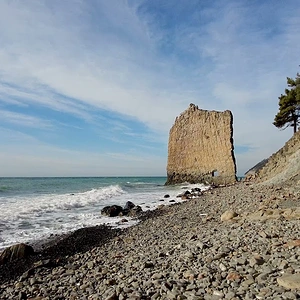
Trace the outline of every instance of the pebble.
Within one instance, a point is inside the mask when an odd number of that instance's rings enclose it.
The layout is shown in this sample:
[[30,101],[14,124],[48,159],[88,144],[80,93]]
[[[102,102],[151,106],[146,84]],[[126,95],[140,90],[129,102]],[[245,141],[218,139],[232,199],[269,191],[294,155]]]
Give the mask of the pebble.
[[[163,209],[164,213],[157,217],[147,219],[139,224],[125,230],[117,239],[83,253],[70,255],[62,265],[49,268],[41,268],[33,275],[28,273],[14,280],[0,284],[0,299],[5,300],[24,297],[35,299],[84,299],[88,300],[171,299],[177,300],[208,299],[300,299],[300,267],[298,263],[300,256],[297,234],[300,230],[299,222],[284,219],[260,220],[249,219],[248,216],[256,212],[262,198],[269,199],[283,190],[276,191],[266,186],[249,186],[243,183],[239,184],[216,190],[218,194],[217,201],[215,191],[206,193],[198,199],[189,200],[179,205],[174,205]],[[236,221],[225,222],[221,212],[232,212]]]
[[300,275],[298,272],[297,274],[287,275],[277,278],[277,280],[278,284],[288,289],[300,289]]

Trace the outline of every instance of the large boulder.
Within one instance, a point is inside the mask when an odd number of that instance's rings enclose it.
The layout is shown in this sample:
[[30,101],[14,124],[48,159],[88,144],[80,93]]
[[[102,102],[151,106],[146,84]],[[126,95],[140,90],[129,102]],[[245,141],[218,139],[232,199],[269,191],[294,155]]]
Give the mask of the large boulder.
[[125,207],[123,208],[120,206],[116,205],[108,206],[104,207],[101,211],[101,214],[104,215],[111,217],[121,216],[136,217],[142,212],[143,212],[142,208],[129,201],[125,204]]
[[23,243],[21,243],[9,247],[7,248],[1,253],[0,258],[0,265],[4,264],[7,262],[19,259],[26,258],[29,256],[34,254],[34,249],[30,246]]
[[135,207],[135,204],[130,201],[127,201],[124,207],[124,210],[130,210]]
[[104,215],[111,217],[115,217],[121,215],[122,215],[123,209],[121,206],[115,205],[111,205],[113,206],[108,206],[104,207],[101,211],[101,214]]

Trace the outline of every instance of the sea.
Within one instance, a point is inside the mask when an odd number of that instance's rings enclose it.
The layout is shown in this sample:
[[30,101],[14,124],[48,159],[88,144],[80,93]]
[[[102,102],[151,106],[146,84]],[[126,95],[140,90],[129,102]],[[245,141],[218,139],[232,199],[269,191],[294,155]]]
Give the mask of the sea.
[[[34,244],[50,237],[71,232],[80,228],[106,224],[113,227],[126,227],[135,225],[138,221],[134,219],[126,218],[128,222],[120,222],[125,217],[107,217],[100,214],[103,207],[110,205],[117,205],[124,206],[128,200],[139,206],[144,210],[153,210],[162,204],[169,205],[175,204],[170,200],[175,200],[175,203],[186,201],[176,196],[184,191],[182,190],[198,187],[204,190],[209,187],[199,184],[195,185],[185,184],[170,186],[165,186],[166,177],[59,177],[10,178],[0,178],[0,251],[9,246],[18,243],[25,243]],[[168,194],[170,198],[163,198]]]

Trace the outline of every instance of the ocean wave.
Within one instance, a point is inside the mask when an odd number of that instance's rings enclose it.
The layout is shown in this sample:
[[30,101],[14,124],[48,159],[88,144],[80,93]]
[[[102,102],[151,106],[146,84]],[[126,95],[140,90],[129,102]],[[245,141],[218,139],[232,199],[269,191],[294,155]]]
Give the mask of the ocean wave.
[[14,220],[34,216],[39,216],[42,214],[58,211],[62,211],[80,208],[97,204],[126,193],[118,184],[91,190],[84,192],[59,195],[56,194],[27,197],[17,197],[6,202],[0,204],[0,209],[1,213],[0,220]]
[[[163,186],[158,188],[152,183],[148,184],[140,181],[132,182],[134,188],[125,188],[125,180],[117,185],[112,185],[100,188],[96,188],[81,192],[71,192],[63,194],[45,194],[37,196],[15,196],[10,198],[2,197],[6,199],[4,203],[0,203],[0,230],[2,242],[0,238],[0,249],[18,242],[26,242],[40,239],[51,236],[49,234],[60,234],[72,231],[82,227],[99,225],[100,224],[110,224],[110,226],[121,226],[121,227],[133,225],[137,221],[128,219],[129,222],[119,224],[120,218],[110,218],[101,214],[101,210],[104,206],[116,204],[123,206],[127,201],[131,201],[135,204],[141,206],[143,210],[153,210],[162,204],[169,205],[186,201],[175,196],[181,193],[183,188],[188,189],[195,187],[203,189],[208,188],[203,185],[198,185],[183,184],[176,186]],[[170,195],[168,199],[163,198],[166,194]]]
[[202,190],[200,191],[205,191],[211,188],[211,185],[209,185],[201,183],[193,184],[186,182],[185,183],[181,183],[173,186],[180,188],[181,189],[183,189],[190,190],[194,188],[198,188]]

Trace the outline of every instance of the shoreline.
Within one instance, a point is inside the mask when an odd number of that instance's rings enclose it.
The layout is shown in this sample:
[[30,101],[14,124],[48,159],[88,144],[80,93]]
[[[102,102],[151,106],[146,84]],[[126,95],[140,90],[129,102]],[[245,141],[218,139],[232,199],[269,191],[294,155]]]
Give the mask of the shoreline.
[[[128,191],[126,185],[115,184],[97,188],[78,193],[74,197],[73,193],[57,194],[58,196],[52,196],[48,203],[44,203],[46,198],[50,195],[44,194],[41,195],[41,201],[32,195],[21,197],[21,201],[25,201],[24,207],[28,207],[28,209],[21,210],[13,203],[18,203],[19,199],[7,198],[8,205],[4,212],[1,237],[0,240],[0,253],[7,248],[19,243],[32,244],[45,240],[52,236],[68,234],[80,228],[89,227],[105,224],[114,227],[122,227],[131,226],[131,218],[128,219],[129,223],[120,222],[123,217],[116,219],[101,214],[101,210],[106,206],[115,205],[124,206],[127,201],[131,201],[136,205],[141,206],[144,211],[151,210],[160,205],[162,200],[166,204],[172,199],[181,203],[181,199],[176,198],[177,192],[176,187],[172,190],[168,189],[162,189],[163,185],[159,185],[159,187],[152,183],[146,183],[146,192],[143,184],[133,182]],[[164,199],[164,194],[171,194],[171,199]],[[39,203],[36,205],[26,204],[29,200],[33,203]],[[21,212],[15,216],[13,211]],[[3,226],[6,219],[8,220],[5,226]],[[5,200],[0,204],[5,205]],[[119,195],[115,190],[120,191]],[[33,196],[34,200],[30,200]],[[104,183],[109,185],[109,182]],[[37,214],[37,219],[34,218]]]
[[[10,280],[14,280],[25,272],[32,269],[36,263],[46,260],[50,260],[52,266],[61,264],[65,262],[65,258],[68,256],[86,252],[96,247],[100,247],[115,237],[126,233],[126,229],[138,224],[123,228],[110,226],[109,224],[101,224],[96,226],[86,227],[78,229],[69,233],[58,234],[36,241],[26,244],[33,247],[35,253],[27,258],[5,263],[6,264],[0,265],[0,285]],[[140,223],[148,219],[155,218],[164,213],[158,209],[152,210],[144,211],[141,215],[136,218]]]
[[[163,207],[151,212],[152,216],[148,215],[137,225],[125,229],[119,234],[114,234],[101,245],[88,245],[84,252],[70,253],[55,265],[38,267],[30,274],[0,283],[0,293],[3,299],[11,299],[13,293],[25,293],[27,297],[42,297],[39,299],[51,299],[58,296],[62,299],[233,299],[295,299],[300,296],[300,289],[290,289],[278,283],[286,275],[300,275],[298,260],[300,256],[300,248],[296,242],[300,231],[299,219],[289,219],[282,216],[265,218],[262,212],[275,211],[290,203],[287,210],[295,206],[300,207],[299,194],[292,194],[287,187],[270,186],[241,182],[235,185],[213,189],[197,199],[192,199],[179,204]],[[236,212],[238,216],[228,221],[221,221],[222,214],[229,210]],[[261,219],[249,218],[258,211]]]

